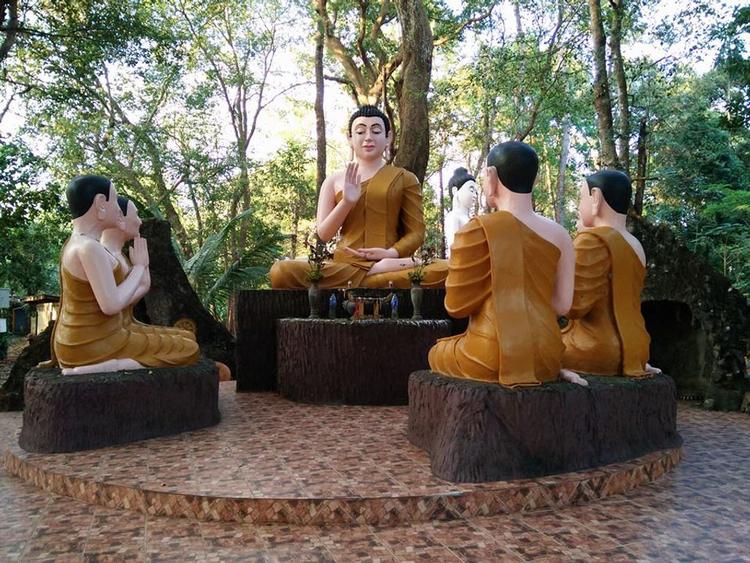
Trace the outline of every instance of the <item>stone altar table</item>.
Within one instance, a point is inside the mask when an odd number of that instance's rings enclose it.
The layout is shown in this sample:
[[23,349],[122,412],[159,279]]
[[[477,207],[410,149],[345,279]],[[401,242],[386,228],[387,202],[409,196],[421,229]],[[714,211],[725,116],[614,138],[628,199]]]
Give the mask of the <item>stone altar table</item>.
[[277,323],[277,358],[279,391],[283,397],[296,401],[312,403],[338,403],[364,405],[404,405],[408,403],[408,380],[411,372],[427,366],[427,353],[436,340],[450,335],[451,323],[447,320],[364,320],[352,321],[341,319],[279,319]]

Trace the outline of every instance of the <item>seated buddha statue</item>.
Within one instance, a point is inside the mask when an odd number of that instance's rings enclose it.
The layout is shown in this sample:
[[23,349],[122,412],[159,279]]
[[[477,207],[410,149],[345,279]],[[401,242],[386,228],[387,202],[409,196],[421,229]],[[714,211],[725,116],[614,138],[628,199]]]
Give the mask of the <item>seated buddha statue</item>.
[[445,302],[446,310],[454,317],[469,317],[468,329],[462,334],[438,340],[429,353],[429,366],[434,371],[451,376],[501,384],[509,387],[532,386],[562,378],[583,385],[587,383],[575,373],[560,369],[564,349],[556,317],[567,312],[573,299],[574,255],[572,242],[565,228],[533,212],[532,191],[538,169],[538,157],[530,145],[513,141],[496,145],[488,155],[483,192],[490,206],[497,211],[474,218],[456,233],[449,261]]
[[598,375],[624,375],[636,378],[662,371],[648,364],[650,339],[641,312],[641,294],[645,277],[645,254],[639,241],[626,230],[626,219],[632,192],[630,180],[626,174],[613,170],[603,170],[587,177],[580,187],[579,214],[579,232],[574,241],[576,268],[573,304],[567,316],[571,320],[563,332],[564,351],[563,366],[571,370]]
[[[356,287],[382,288],[390,285],[406,289],[411,285],[407,274],[415,265],[412,255],[423,243],[425,234],[420,183],[414,174],[402,168],[386,164],[385,154],[390,143],[392,131],[387,116],[376,107],[367,105],[359,108],[351,117],[348,124],[348,139],[354,158],[345,168],[328,176],[321,187],[317,210],[317,235],[324,243],[341,233],[332,260],[323,265],[320,286],[326,288]],[[285,260],[276,262],[270,270],[270,281],[274,289],[306,288],[309,284],[307,277],[310,267],[306,260]],[[428,265],[422,285],[426,287],[442,287],[447,271],[446,260],[438,260]]]
[[147,291],[148,251],[145,238],[136,237],[130,253],[132,268],[128,270],[99,240],[106,229],[124,229],[124,216],[118,204],[116,189],[109,180],[101,176],[78,176],[70,182],[66,193],[73,220],[73,233],[62,249],[60,270],[61,288],[60,313],[53,332],[52,354],[64,374],[72,374],[193,364],[199,357],[199,349],[194,337],[185,333],[159,327],[141,328],[134,327],[130,310],[135,302]]

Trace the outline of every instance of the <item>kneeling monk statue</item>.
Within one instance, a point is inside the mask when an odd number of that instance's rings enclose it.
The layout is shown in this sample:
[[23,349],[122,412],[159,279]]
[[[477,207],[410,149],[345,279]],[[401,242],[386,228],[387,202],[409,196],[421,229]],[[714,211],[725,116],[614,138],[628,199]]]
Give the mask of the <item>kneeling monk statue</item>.
[[433,371],[456,377],[497,383],[511,387],[537,385],[562,378],[585,385],[585,381],[574,373],[561,370],[561,362],[564,349],[556,316],[567,313],[572,301],[574,276],[574,253],[571,239],[565,228],[533,212],[531,191],[538,171],[538,156],[529,145],[513,141],[497,145],[489,152],[483,190],[489,204],[498,211],[475,218],[456,234],[450,256],[445,299],[446,310],[454,317],[470,317],[466,333],[439,340],[429,353],[429,364]]
[[[415,266],[412,255],[422,245],[425,235],[420,184],[415,175],[405,169],[386,164],[384,155],[391,141],[391,129],[387,116],[374,106],[362,106],[351,116],[348,126],[348,138],[354,157],[347,167],[327,177],[321,187],[317,211],[317,234],[324,243],[330,240],[340,231],[340,239],[334,252],[333,260],[323,266],[320,287],[329,288],[347,287],[349,281],[353,287],[387,288],[391,281],[394,287],[409,288],[408,271]],[[303,260],[285,260],[274,263],[270,272],[271,286],[276,289],[306,288],[309,284],[307,277],[310,268],[308,262]],[[426,287],[442,287],[447,273],[446,260],[439,260],[427,265],[422,285]]]
[[145,238],[136,237],[130,253],[132,268],[128,273],[123,265],[99,240],[105,229],[125,229],[123,214],[118,204],[117,193],[109,179],[101,176],[78,176],[70,182],[66,193],[73,220],[73,233],[62,249],[60,270],[61,286],[60,313],[53,332],[52,353],[65,374],[87,373],[193,364],[199,357],[199,348],[192,334],[160,327],[134,328],[129,308],[147,291],[149,257]]
[[603,170],[587,177],[580,187],[579,220],[579,233],[574,242],[576,261],[575,289],[572,307],[567,315],[571,322],[563,331],[564,352],[563,363],[565,368],[595,375],[624,375],[632,377],[642,377],[662,371],[648,364],[650,339],[641,312],[641,294],[645,277],[645,254],[639,241],[627,231],[626,220],[632,192],[630,180],[626,174],[613,170]]

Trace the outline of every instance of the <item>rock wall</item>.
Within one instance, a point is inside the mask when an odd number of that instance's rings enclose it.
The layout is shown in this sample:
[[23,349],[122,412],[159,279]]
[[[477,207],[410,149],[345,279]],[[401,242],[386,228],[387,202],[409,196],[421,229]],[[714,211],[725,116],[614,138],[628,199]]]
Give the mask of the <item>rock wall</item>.
[[667,226],[652,224],[640,218],[631,218],[631,231],[642,242],[647,258],[647,275],[642,307],[648,330],[652,337],[651,352],[652,363],[674,377],[680,397],[703,399],[706,407],[730,410],[739,409],[744,394],[750,390],[750,376],[748,365],[750,354],[750,306],[744,296],[702,258],[689,250]]

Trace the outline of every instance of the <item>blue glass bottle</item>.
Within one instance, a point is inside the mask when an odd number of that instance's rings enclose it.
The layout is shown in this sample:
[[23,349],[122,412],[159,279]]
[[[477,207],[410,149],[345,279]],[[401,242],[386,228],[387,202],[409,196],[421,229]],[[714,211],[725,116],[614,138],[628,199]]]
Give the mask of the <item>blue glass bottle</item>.
[[329,304],[328,302],[329,307],[328,314],[329,318],[334,319],[337,317],[336,311],[337,305],[337,301],[335,291],[330,294],[329,300]]
[[398,319],[398,307],[399,303],[397,294],[393,293],[390,303],[391,309],[391,318],[394,319]]

